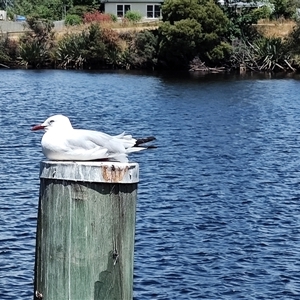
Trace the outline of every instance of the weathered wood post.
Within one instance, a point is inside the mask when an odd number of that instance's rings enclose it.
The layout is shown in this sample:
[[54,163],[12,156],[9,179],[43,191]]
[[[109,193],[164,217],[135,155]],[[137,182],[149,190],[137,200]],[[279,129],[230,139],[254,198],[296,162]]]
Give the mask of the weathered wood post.
[[139,167],[137,163],[99,162],[72,162],[42,161],[40,169],[40,190],[37,229],[34,295],[34,300],[133,300],[133,265],[137,188],[139,177]]

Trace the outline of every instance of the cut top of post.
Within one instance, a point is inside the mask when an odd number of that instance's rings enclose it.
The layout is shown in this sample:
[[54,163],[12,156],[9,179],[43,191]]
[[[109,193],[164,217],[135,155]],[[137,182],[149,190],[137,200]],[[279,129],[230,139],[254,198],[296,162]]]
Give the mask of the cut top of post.
[[122,183],[126,184],[131,183],[135,183],[139,182],[139,167],[138,163],[103,162],[99,161],[50,161],[42,161],[40,167],[40,178],[50,179],[65,180],[75,181],[92,182],[115,183]]

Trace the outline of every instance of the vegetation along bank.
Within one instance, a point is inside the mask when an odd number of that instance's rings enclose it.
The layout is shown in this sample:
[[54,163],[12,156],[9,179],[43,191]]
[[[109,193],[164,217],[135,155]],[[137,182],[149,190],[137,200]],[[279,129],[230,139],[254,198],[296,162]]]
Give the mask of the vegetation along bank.
[[[240,7],[226,1],[222,3],[211,0],[165,0],[161,7],[161,19],[151,26],[143,27],[140,22],[142,18],[138,12],[128,11],[122,19],[114,15],[99,12],[100,6],[89,0],[69,0],[68,5],[64,4],[66,31],[54,31],[52,21],[61,19],[61,10],[54,6],[63,4],[55,0],[40,1],[24,0],[15,0],[14,4],[7,10],[10,15],[26,15],[28,30],[16,39],[4,33],[0,36],[0,66],[7,67],[78,69],[103,69],[107,68],[140,69],[170,69],[216,71],[230,70],[281,71],[296,71],[300,69],[300,23],[297,18],[297,6],[295,0],[272,0],[261,5],[244,5]],[[293,24],[290,30],[283,34],[278,33],[271,34],[263,30],[266,22],[286,24]]]

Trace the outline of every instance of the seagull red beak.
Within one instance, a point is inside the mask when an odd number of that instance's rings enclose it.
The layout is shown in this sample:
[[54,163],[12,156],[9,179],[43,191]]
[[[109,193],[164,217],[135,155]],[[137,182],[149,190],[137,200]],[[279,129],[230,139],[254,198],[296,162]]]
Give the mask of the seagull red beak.
[[31,128],[31,131],[35,131],[44,129],[46,127],[44,126],[40,124],[41,125],[36,125]]

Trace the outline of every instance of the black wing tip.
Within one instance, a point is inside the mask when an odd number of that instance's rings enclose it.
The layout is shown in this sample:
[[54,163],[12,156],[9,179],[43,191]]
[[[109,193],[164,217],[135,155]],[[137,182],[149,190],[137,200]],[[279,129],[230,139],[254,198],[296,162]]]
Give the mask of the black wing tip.
[[[150,142],[154,140],[155,140],[157,139],[153,136],[148,136],[150,137],[142,138],[137,139],[136,143],[135,143],[134,147],[137,147],[143,144]],[[147,148],[157,148],[154,146],[147,146]]]

